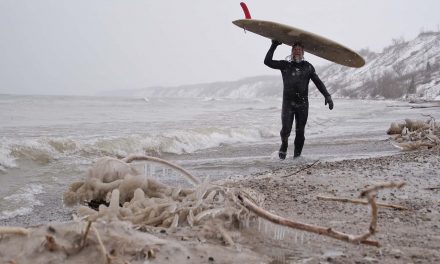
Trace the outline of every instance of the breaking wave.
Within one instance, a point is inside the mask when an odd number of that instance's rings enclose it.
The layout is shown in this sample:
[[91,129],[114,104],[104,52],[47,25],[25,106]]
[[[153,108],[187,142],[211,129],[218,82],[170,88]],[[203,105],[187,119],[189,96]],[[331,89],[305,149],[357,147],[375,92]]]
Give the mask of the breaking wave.
[[139,153],[160,155],[163,153],[182,154],[195,152],[199,150],[237,143],[249,143],[261,141],[265,139],[277,136],[279,132],[274,128],[256,128],[252,127],[244,128],[223,128],[209,127],[205,128],[182,130],[172,130],[162,133],[141,135],[137,134],[119,137],[71,138],[46,138],[30,139],[19,142],[3,142],[0,146],[0,167],[3,171],[8,168],[13,168],[18,166],[20,160],[29,160],[41,164],[46,164],[61,158],[73,156],[87,158],[93,156],[125,156],[131,153]]

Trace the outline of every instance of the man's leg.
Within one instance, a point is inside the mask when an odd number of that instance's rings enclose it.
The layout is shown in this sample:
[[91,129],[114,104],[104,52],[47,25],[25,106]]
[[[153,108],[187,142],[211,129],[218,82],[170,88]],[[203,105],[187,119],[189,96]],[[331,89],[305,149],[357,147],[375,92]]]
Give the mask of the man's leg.
[[292,107],[292,105],[288,102],[283,102],[282,109],[281,120],[282,118],[282,128],[280,132],[281,140],[281,145],[279,151],[279,158],[283,160],[286,158],[288,145],[288,139],[290,135],[294,118],[294,113]]
[[294,158],[299,157],[301,154],[304,144],[305,138],[304,133],[305,135],[305,127],[307,122],[308,114],[308,105],[303,105],[305,106],[298,107],[295,112],[295,130],[296,134],[294,144],[295,148],[294,149]]

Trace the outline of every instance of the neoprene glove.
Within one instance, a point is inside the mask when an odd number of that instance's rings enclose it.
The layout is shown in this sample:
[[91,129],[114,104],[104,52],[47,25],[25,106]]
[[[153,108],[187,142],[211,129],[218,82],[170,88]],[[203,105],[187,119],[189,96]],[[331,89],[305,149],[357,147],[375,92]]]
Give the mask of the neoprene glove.
[[329,105],[329,109],[332,110],[334,106],[331,96],[327,96],[326,98],[325,96],[325,104],[326,106],[328,102]]
[[278,46],[282,44],[282,43],[276,40],[272,40],[272,45],[274,45]]

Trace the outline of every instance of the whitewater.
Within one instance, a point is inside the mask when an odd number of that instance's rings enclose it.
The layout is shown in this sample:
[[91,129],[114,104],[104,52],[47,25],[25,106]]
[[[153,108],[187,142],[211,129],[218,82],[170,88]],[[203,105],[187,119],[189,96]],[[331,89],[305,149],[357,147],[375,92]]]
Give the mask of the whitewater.
[[[121,98],[103,97],[37,96],[0,95],[0,223],[7,224],[15,218],[33,216],[29,219],[16,221],[25,224],[36,223],[40,220],[47,221],[69,219],[71,211],[62,205],[62,194],[71,182],[81,180],[92,163],[102,156],[123,157],[133,153],[155,156],[175,162],[201,178],[208,177],[212,180],[253,174],[294,165],[299,162],[335,160],[391,155],[400,151],[391,145],[385,132],[391,123],[408,118],[427,119],[423,115],[433,114],[433,108],[420,108],[405,102],[335,99],[335,109],[331,111],[325,106],[323,98],[311,99],[309,117],[306,129],[306,140],[302,158],[298,161],[293,161],[290,150],[287,160],[283,161],[276,159],[279,142],[281,98]],[[172,172],[153,168],[156,175],[173,177]]]

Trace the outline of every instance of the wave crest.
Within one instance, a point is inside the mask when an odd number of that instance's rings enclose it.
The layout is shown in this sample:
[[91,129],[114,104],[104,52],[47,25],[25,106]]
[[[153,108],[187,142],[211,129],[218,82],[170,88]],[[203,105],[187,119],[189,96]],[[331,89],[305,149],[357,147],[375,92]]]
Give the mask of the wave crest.
[[250,143],[277,136],[278,132],[275,128],[269,127],[252,127],[242,128],[240,127],[228,128],[207,127],[185,130],[170,130],[160,134],[150,134],[142,135],[138,134],[119,137],[104,137],[83,139],[63,138],[51,138],[29,139],[23,142],[11,142],[8,144],[0,146],[0,169],[16,167],[18,160],[28,160],[41,164],[47,164],[56,159],[74,156],[78,158],[88,159],[95,156],[110,156],[123,157],[133,153],[139,153],[159,156],[163,153],[179,154],[192,153],[199,150],[238,143]]

